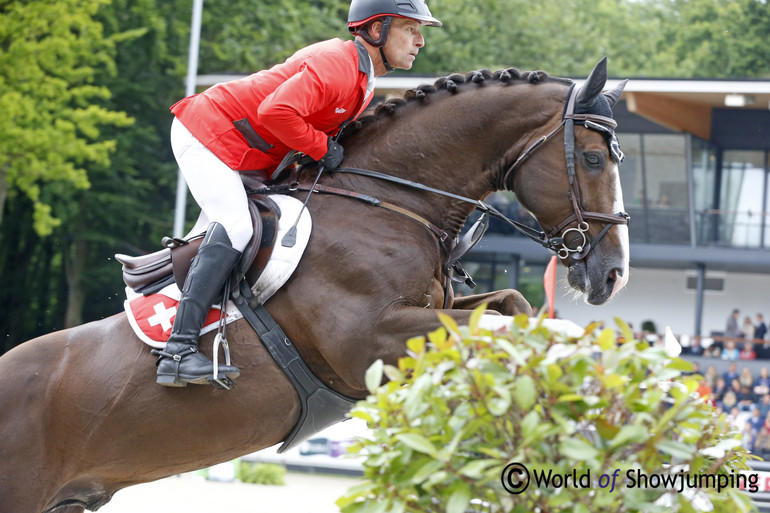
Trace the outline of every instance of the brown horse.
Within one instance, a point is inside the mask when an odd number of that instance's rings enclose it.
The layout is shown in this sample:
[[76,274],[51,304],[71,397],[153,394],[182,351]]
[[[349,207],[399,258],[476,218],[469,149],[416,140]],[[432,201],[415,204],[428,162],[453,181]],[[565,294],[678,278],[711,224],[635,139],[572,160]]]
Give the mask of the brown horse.
[[[424,185],[425,189],[353,172],[323,174],[320,184],[372,196],[398,209],[380,208],[338,195],[314,194],[309,204],[315,230],[295,275],[264,305],[293,341],[312,371],[330,388],[352,398],[365,398],[364,372],[377,358],[393,364],[405,351],[405,339],[438,328],[436,308],[464,324],[474,307],[484,302],[500,314],[532,313],[529,303],[514,289],[461,298],[445,306],[447,243],[459,233],[467,217],[491,191],[510,188],[546,231],[529,235],[559,253],[569,270],[569,283],[594,304],[606,302],[628,279],[628,233],[623,210],[617,163],[619,156],[609,110],[619,97],[623,86],[603,95],[607,67],[603,60],[581,88],[573,88],[571,81],[513,69],[447,77],[410,93],[400,102],[387,102],[373,115],[348,128],[342,142],[346,149],[345,167],[376,171]],[[301,415],[297,392],[244,320],[227,329],[234,362],[242,370],[235,389],[227,391],[203,385],[172,389],[155,385],[155,358],[133,332],[124,313],[25,342],[0,358],[0,511],[10,513],[80,513],[97,509],[124,487],[216,464],[282,442]],[[317,171],[312,166],[301,173],[300,182],[311,183]],[[202,347],[211,346],[212,334],[202,338]]]

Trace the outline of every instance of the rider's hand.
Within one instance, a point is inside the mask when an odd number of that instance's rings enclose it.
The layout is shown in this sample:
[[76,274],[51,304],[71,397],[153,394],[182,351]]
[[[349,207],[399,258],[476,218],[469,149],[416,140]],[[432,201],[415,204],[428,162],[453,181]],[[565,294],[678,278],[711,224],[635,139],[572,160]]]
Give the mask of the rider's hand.
[[339,167],[343,159],[344,151],[342,146],[331,138],[328,139],[328,151],[319,161],[325,168],[327,170],[333,170]]

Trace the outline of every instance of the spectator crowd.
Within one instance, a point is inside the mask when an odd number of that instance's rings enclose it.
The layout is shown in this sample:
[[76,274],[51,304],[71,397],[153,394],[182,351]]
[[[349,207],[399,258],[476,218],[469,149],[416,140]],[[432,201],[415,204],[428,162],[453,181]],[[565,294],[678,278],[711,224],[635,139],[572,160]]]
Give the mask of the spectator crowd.
[[[736,308],[728,319],[724,334],[712,336],[714,342],[706,347],[702,347],[699,339],[695,338],[689,348],[685,348],[684,358],[688,355],[716,358],[729,362],[726,370],[720,374],[716,365],[709,365],[705,372],[698,368],[695,373],[704,375],[697,392],[714,406],[718,413],[725,412],[733,423],[743,434],[743,446],[763,458],[770,458],[770,339],[766,339],[767,329],[761,314],[756,315],[754,323],[749,316],[740,323],[740,312]],[[747,365],[739,363],[756,360],[768,360],[768,366]]]

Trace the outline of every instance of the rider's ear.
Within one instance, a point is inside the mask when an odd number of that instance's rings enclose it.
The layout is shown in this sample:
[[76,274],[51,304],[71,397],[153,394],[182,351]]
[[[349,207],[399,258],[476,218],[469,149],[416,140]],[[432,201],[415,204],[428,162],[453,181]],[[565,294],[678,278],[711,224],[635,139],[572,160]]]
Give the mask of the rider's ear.
[[367,29],[371,37],[375,40],[379,40],[381,36],[383,23],[379,19],[371,23]]

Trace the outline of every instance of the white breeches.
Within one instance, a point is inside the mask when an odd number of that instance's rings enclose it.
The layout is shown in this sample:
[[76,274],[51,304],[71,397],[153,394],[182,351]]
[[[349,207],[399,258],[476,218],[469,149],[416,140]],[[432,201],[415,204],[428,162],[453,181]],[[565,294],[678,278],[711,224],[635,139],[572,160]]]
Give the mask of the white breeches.
[[226,165],[190,133],[178,119],[174,118],[171,129],[170,137],[172,149],[177,162],[192,195],[202,210],[202,214],[193,230],[201,231],[211,222],[218,222],[225,228],[235,250],[243,251],[254,233],[248,206],[248,199],[239,173]]

